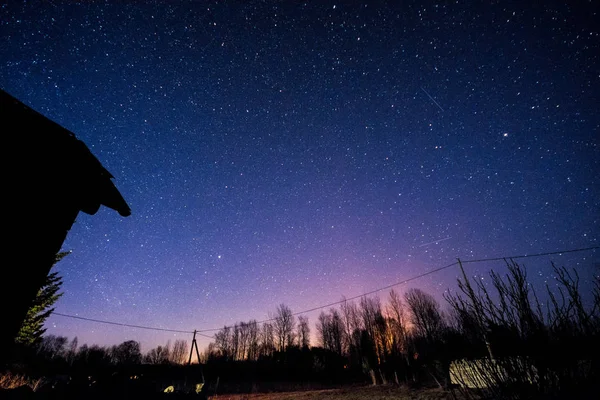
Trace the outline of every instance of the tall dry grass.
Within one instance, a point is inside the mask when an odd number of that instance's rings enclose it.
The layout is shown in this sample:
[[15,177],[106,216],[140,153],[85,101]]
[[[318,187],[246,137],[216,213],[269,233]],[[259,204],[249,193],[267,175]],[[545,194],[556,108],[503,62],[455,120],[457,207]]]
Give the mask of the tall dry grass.
[[556,282],[554,287],[547,286],[543,302],[528,281],[525,268],[512,260],[507,262],[508,273],[504,276],[491,271],[492,284],[489,289],[480,280],[470,281],[463,272],[463,279],[458,281],[459,293],[445,296],[456,314],[458,330],[469,339],[472,350],[472,358],[453,362],[453,378],[462,388],[471,387],[475,390],[462,390],[467,397],[502,399],[531,399],[594,398],[595,390],[599,378],[600,308],[600,280],[596,276],[592,296],[586,303],[582,295],[577,271],[553,266]]
[[43,384],[44,380],[41,378],[30,378],[26,376],[21,374],[17,374],[9,372],[0,373],[0,389],[15,389],[23,386],[27,386],[33,390],[33,391],[37,391]]

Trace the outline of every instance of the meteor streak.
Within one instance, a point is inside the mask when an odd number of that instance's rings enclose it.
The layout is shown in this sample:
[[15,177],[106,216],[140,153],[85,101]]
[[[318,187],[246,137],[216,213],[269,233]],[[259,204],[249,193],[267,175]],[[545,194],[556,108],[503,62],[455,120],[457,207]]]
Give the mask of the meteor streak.
[[425,93],[435,104],[443,113],[444,111],[444,110],[434,98],[422,87],[421,88]]
[[448,237],[439,239],[437,240],[422,244],[417,247],[422,247],[427,245],[434,244],[434,243],[437,244],[439,242],[447,240],[452,238],[449,235]]

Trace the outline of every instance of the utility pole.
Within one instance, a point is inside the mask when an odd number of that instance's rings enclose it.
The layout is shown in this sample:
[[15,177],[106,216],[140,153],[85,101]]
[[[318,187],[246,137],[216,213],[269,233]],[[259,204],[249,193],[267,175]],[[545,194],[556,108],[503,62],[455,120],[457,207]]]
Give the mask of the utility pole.
[[191,361],[194,348],[195,348],[198,362],[200,365],[200,357],[197,343],[196,339],[196,335],[197,331],[195,330],[194,330],[192,343],[191,345],[189,357],[188,361],[188,365],[191,365]]

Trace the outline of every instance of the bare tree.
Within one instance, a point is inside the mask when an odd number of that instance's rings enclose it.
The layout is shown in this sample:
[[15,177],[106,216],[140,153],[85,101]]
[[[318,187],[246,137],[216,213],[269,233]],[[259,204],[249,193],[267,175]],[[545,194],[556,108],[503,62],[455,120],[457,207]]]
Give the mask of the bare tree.
[[260,349],[260,356],[271,356],[275,349],[274,326],[270,323],[264,323],[262,327],[260,341],[261,342]]
[[416,334],[426,338],[429,342],[440,338],[445,327],[445,321],[438,302],[429,294],[419,289],[411,288],[405,293],[405,299],[409,309],[411,317],[411,321],[414,327]]
[[380,311],[376,316],[375,322],[374,339],[378,353],[378,359],[380,363],[383,363],[391,352],[394,345],[394,336],[391,329],[390,324],[390,320],[386,318]]
[[259,353],[259,329],[258,324],[256,320],[251,320],[248,324],[248,359],[253,361],[258,359]]
[[93,345],[89,347],[86,343],[79,348],[77,353],[76,362],[83,364],[83,365],[96,367],[103,366],[108,366],[111,362],[111,358],[109,352],[105,347],[101,347],[97,345]]
[[166,342],[168,343],[164,346],[159,345],[155,348],[154,348],[147,352],[146,356],[144,357],[144,361],[149,364],[168,364],[170,355],[170,342]]
[[173,348],[171,350],[169,358],[170,363],[175,364],[182,364],[186,362],[187,351],[188,347],[187,341],[179,339],[174,342]]
[[330,334],[331,316],[323,311],[319,315],[318,320],[316,324],[316,328],[320,345],[325,349],[329,349],[331,346]]
[[331,307],[329,314],[321,311],[316,327],[322,347],[341,355],[343,351],[343,346],[344,326],[341,315],[337,309]]
[[139,342],[133,340],[129,340],[124,342],[117,346],[113,346],[111,353],[112,359],[114,364],[119,365],[132,365],[141,363],[142,358],[141,349]]
[[398,293],[392,289],[389,294],[389,303],[387,307],[387,313],[389,318],[391,331],[394,336],[397,349],[400,353],[407,354],[407,346],[408,332],[407,328],[408,320],[404,306]]
[[248,326],[246,322],[240,322],[239,327],[239,334],[238,357],[239,360],[247,360],[248,340]]
[[285,351],[289,346],[293,344],[293,333],[295,324],[294,317],[290,308],[284,304],[280,304],[277,309],[274,319],[274,332],[278,351]]
[[378,357],[383,353],[382,340],[382,332],[385,322],[383,317],[380,299],[377,297],[368,298],[363,296],[360,301],[360,311],[365,332],[366,332],[369,342],[371,342],[376,356]]
[[74,337],[69,346],[69,348],[67,352],[67,360],[70,365],[72,365],[75,360],[77,354],[78,346],[78,338]]
[[308,348],[310,345],[310,329],[308,319],[308,317],[304,316],[298,316],[297,334],[298,338],[298,345],[302,348]]
[[[462,269],[462,279],[458,279],[459,293],[444,295],[457,315],[457,328],[466,340],[467,347],[460,350],[463,356],[478,357],[482,362],[478,364],[463,364],[461,375],[468,378],[467,372],[478,377],[484,377],[490,398],[522,398],[522,388],[527,388],[529,398],[597,398],[598,375],[592,369],[581,369],[582,360],[600,360],[597,343],[600,333],[600,297],[598,292],[600,280],[596,277],[596,286],[587,306],[583,300],[577,269],[570,271],[564,267],[558,268],[552,263],[555,282],[547,284],[545,292],[536,293],[535,287],[527,278],[527,269],[513,260],[505,260],[508,271],[505,275],[490,270],[491,284],[486,285],[479,279],[468,278]],[[540,301],[537,295],[546,296],[546,304]]]
[[357,305],[352,302],[347,302],[344,298],[341,307],[342,320],[344,325],[344,342],[345,350],[348,354],[357,353],[360,348],[360,343],[361,331],[363,328],[359,310]]
[[214,335],[215,340],[215,345],[218,352],[219,356],[226,358],[232,357],[232,338],[231,327],[226,326]]
[[52,359],[64,357],[67,350],[66,347],[68,342],[68,338],[63,336],[47,335],[42,337],[41,341],[37,347],[37,352],[43,357],[48,359]]
[[201,353],[199,362],[203,364],[205,364],[210,360],[216,359],[216,358],[220,357],[220,352],[215,342],[210,342],[205,350]]
[[240,360],[239,356],[240,356],[239,352],[240,346],[240,328],[238,324],[236,323],[233,328],[232,331],[230,338],[231,342],[231,356],[233,360]]
[[375,337],[375,327],[378,316],[382,314],[381,311],[381,303],[379,297],[362,297],[360,300],[360,312],[362,319],[362,323],[364,328],[372,339]]
[[343,346],[344,326],[342,318],[340,312],[334,308],[330,308],[331,320],[331,328],[332,350],[341,356],[343,353]]

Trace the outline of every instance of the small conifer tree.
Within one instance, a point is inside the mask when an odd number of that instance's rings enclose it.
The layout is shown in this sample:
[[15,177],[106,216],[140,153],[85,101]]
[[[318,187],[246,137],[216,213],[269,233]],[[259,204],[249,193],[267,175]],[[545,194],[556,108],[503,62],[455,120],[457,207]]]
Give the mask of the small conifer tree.
[[[50,272],[48,275],[44,284],[40,289],[33,303],[29,309],[21,327],[15,340],[18,343],[26,345],[32,345],[39,342],[45,332],[44,323],[54,310],[53,305],[62,295],[59,291],[62,284],[62,279],[57,272]],[[56,256],[53,266],[64,257],[71,252],[59,252]]]

